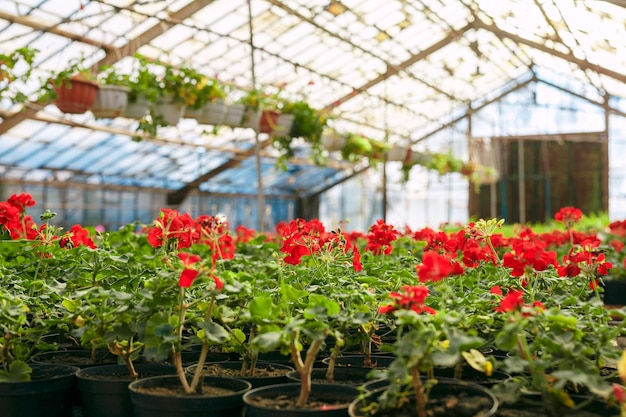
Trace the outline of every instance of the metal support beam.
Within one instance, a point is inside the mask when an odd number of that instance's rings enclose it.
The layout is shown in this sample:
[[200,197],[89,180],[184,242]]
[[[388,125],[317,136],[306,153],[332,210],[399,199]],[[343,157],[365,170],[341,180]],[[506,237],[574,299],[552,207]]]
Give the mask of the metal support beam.
[[[133,55],[139,47],[161,35],[164,30],[163,24],[170,28],[175,23],[159,22],[135,38],[128,41],[126,45],[120,48],[115,48],[90,39],[66,32],[53,27],[42,25],[39,27],[28,26],[35,29],[49,32],[68,37],[77,41],[100,47],[107,51],[106,55],[96,66],[110,65],[118,61],[127,56]],[[37,112],[36,107],[26,107],[24,110],[4,119],[0,126],[0,136],[26,119],[33,118]],[[169,17],[176,20],[183,20],[189,17],[202,8],[213,2],[215,0],[195,0],[179,10],[171,14]],[[29,22],[33,24],[32,20],[21,17],[23,23]],[[21,18],[15,16],[9,15],[10,18],[16,19]]]
[[507,38],[519,44],[525,45],[577,65],[582,70],[591,70],[595,72],[612,78],[626,84],[626,74],[610,70],[603,66],[591,63],[586,60],[577,58],[572,53],[565,53],[550,47],[545,46],[544,44],[529,40],[501,29],[494,24],[484,22],[478,19],[475,23],[476,28],[480,28],[492,32],[499,38]]

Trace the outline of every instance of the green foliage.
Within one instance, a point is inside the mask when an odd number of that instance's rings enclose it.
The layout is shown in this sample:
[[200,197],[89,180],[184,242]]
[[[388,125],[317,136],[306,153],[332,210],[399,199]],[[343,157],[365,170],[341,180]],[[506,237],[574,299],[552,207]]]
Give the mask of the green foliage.
[[24,103],[29,98],[15,86],[20,83],[28,80],[31,74],[34,60],[39,51],[33,48],[23,47],[8,53],[0,53],[0,98],[7,98],[15,103]]

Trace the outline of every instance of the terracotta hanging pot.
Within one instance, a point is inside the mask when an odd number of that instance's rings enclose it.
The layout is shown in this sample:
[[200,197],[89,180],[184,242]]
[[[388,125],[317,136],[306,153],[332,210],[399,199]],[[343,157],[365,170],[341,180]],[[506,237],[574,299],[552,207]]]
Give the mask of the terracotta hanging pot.
[[97,83],[78,78],[73,78],[66,83],[64,82],[59,85],[54,87],[57,97],[53,102],[62,112],[70,114],[82,114],[91,109],[94,103],[99,87]]
[[281,113],[277,110],[262,110],[259,121],[259,125],[258,131],[261,133],[266,133],[270,134],[276,129],[277,125],[278,119]]

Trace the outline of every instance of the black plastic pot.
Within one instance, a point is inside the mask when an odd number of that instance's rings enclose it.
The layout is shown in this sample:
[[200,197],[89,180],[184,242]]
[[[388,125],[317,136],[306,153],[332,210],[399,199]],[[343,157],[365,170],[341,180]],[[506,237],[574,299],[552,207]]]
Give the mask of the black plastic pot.
[[[200,351],[182,351],[181,356],[183,366],[189,366],[193,365],[197,363],[200,356]],[[205,359],[205,363],[220,363],[229,361],[230,359],[228,355],[215,353],[208,353]]]
[[604,282],[604,288],[603,301],[605,305],[617,306],[621,306],[626,305],[626,281],[614,279],[607,278]]
[[75,375],[79,368],[73,366],[48,364],[32,364],[31,382],[0,382],[0,415],[10,417],[72,417],[73,403],[72,395],[75,384]]
[[326,404],[320,407],[300,408],[281,406],[277,403],[267,403],[266,400],[277,399],[281,402],[285,400],[296,400],[299,395],[301,383],[286,383],[286,384],[274,385],[252,389],[243,396],[246,417],[347,417],[349,404],[359,395],[359,390],[355,387],[348,385],[312,383],[311,391],[308,402],[314,401]]
[[82,369],[87,367],[114,364],[117,364],[117,356],[113,355],[107,350],[99,350],[94,353],[90,350],[82,349],[72,349],[68,350],[59,350],[42,352],[35,355],[31,358],[30,362],[40,364],[60,364],[74,366]]
[[[134,380],[129,375],[125,365],[104,365],[80,369],[76,375],[78,389],[81,400],[83,417],[133,417],[133,409],[128,386]],[[141,363],[134,366],[139,375],[139,378],[143,378],[164,375],[175,375],[176,371],[175,366],[164,364]]]
[[[356,355],[347,355],[339,356],[336,360],[335,365],[336,367],[345,366],[350,366],[365,367],[365,356],[361,354]],[[392,363],[395,358],[394,356],[373,355],[370,357],[371,361],[372,368],[386,368]],[[330,358],[326,358],[321,361],[327,365],[329,362]]]
[[[338,384],[345,384],[357,387],[363,385],[372,379],[368,377],[373,371],[373,368],[369,368],[348,366],[346,367],[334,367],[334,381],[331,383]],[[314,368],[311,375],[312,381],[320,383],[328,383],[331,381],[326,381],[327,368]],[[296,382],[301,380],[300,375],[295,369],[287,374],[288,379]]]
[[[231,375],[228,377],[233,377],[251,382],[252,388],[255,388],[263,386],[279,384],[288,382],[288,373],[293,372],[294,368],[285,364],[266,362],[257,362],[256,370],[264,370],[271,368],[283,372],[279,375],[263,376],[239,376]],[[228,361],[226,362],[214,363],[209,365],[214,365],[229,371],[242,369],[243,361]],[[189,373],[193,373],[197,366],[196,365],[192,365],[185,370]],[[221,375],[212,375],[216,377]]]
[[158,376],[138,380],[129,384],[131,399],[135,412],[134,417],[227,417],[240,416],[243,410],[242,396],[251,389],[251,384],[245,380],[231,378],[209,377],[203,377],[203,385],[229,390],[225,394],[217,396],[201,395],[187,395],[182,392],[178,376]]
[[[446,414],[428,414],[434,417],[447,417],[459,415],[471,415],[475,417],[488,417],[495,416],[498,410],[499,404],[498,400],[494,394],[486,387],[474,383],[444,378],[437,378],[437,384],[432,387],[429,394],[429,402],[432,403],[441,398],[452,396],[460,398],[466,396],[467,403],[457,402],[449,402],[447,403],[462,406],[475,406],[476,410],[463,409],[458,411],[453,408],[446,410]],[[355,399],[349,406],[349,417],[361,417],[370,416],[364,410],[370,404],[377,401],[380,395],[384,393],[387,388],[383,386],[366,394],[364,398]],[[408,408],[383,410],[377,410],[376,417],[387,417],[409,415],[414,415],[415,411],[415,404],[411,402],[405,402]],[[426,405],[428,411],[428,402]]]
[[[587,396],[573,395],[569,395],[575,404],[584,404],[579,410],[570,408],[563,406],[552,411],[558,415],[570,417],[615,416],[619,416],[620,412],[619,407],[614,403],[610,403],[604,400]],[[508,417],[514,417],[520,415],[532,415],[538,417],[545,417],[553,414],[548,413],[542,403],[541,394],[533,392],[524,392],[516,402],[511,404],[500,403],[497,416]]]

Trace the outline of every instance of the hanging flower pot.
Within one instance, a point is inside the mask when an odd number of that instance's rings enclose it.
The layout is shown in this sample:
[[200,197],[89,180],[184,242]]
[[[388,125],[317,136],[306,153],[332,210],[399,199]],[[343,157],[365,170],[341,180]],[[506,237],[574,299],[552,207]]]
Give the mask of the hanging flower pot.
[[250,128],[258,132],[260,131],[260,124],[262,113],[263,112],[247,106],[243,114],[243,118],[240,126],[246,128]]
[[158,376],[137,380],[128,385],[136,417],[184,417],[188,416],[199,417],[230,417],[242,414],[243,406],[242,396],[251,388],[251,383],[240,379],[204,376],[202,382],[202,393],[190,395],[184,393],[178,376]]
[[156,102],[155,102],[151,111],[152,116],[155,121],[161,121],[166,125],[174,126],[177,125],[183,113],[184,107],[184,103],[176,101],[173,95],[163,96],[158,98]]
[[214,102],[209,102],[205,104],[200,115],[197,120],[199,124],[214,125],[218,125],[222,124],[227,112],[227,107],[223,100],[219,99]]
[[223,119],[221,122],[222,125],[233,127],[241,127],[243,118],[244,117],[245,107],[243,104],[230,104],[226,106],[226,111]]
[[140,119],[144,117],[148,113],[149,107],[149,100],[143,95],[135,97],[137,98],[133,101],[129,100],[126,106],[121,115],[121,116],[133,119]]
[[128,98],[129,88],[117,85],[100,85],[93,105],[91,110],[95,117],[100,118],[114,118],[122,115],[128,103]]
[[410,158],[411,151],[410,147],[405,146],[395,143],[393,143],[390,148],[387,155],[387,161],[399,161],[404,162],[408,158]]
[[341,150],[344,146],[346,142],[345,136],[341,135],[334,131],[324,132],[321,138],[321,140],[323,147],[329,151],[337,151]]
[[261,133],[269,133],[267,134],[273,133],[277,126],[278,119],[281,113],[277,110],[262,110],[260,115],[258,131]]
[[63,112],[69,114],[82,114],[91,109],[94,103],[99,87],[97,83],[76,77],[53,87],[57,97],[53,103]]
[[271,132],[271,136],[289,136],[294,120],[294,115],[290,114],[280,113],[277,118],[276,123]]

